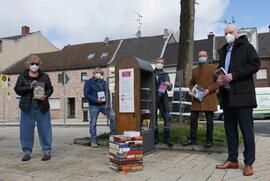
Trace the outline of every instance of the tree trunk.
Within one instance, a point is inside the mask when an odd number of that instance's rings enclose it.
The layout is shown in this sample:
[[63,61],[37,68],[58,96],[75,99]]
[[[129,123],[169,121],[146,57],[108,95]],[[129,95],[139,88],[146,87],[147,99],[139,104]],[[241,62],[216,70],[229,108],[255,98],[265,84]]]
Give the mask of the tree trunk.
[[[188,86],[191,78],[193,63],[193,55],[194,43],[193,45],[194,37],[194,28],[195,8],[195,0],[181,0],[180,5],[181,5],[180,22],[180,28],[179,49],[178,54],[177,71],[182,70],[183,72],[183,79],[182,86]],[[179,76],[176,76],[178,80],[176,81],[179,82]]]

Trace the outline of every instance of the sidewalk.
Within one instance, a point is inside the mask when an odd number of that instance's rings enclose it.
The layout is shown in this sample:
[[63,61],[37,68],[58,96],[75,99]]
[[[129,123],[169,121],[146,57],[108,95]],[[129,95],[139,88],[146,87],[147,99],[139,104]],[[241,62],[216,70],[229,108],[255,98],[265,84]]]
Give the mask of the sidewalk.
[[[21,162],[22,155],[19,142],[19,132],[17,127],[0,127],[0,180],[17,181],[23,180],[27,181],[38,180],[63,180],[68,181],[111,180],[136,181],[141,180],[148,181],[152,180],[154,181],[159,180],[202,181],[243,180],[270,181],[270,134],[267,136],[256,136],[257,154],[257,159],[254,165],[255,176],[247,177],[242,176],[242,170],[238,169],[234,170],[216,170],[215,165],[224,161],[227,157],[227,153],[211,153],[192,151],[179,151],[157,150],[153,153],[144,156],[144,171],[125,174],[118,174],[110,170],[108,165],[109,163],[108,147],[93,148],[84,146],[76,145],[72,144],[74,137],[84,137],[88,135],[88,127],[73,127],[67,128],[53,127],[53,150],[52,159],[46,163],[40,160],[42,156],[40,152],[40,148],[37,135],[35,138],[35,145],[31,160],[28,162]],[[98,134],[108,131],[106,127],[98,127]],[[243,158],[241,153],[239,160],[243,168]]]
[[[81,119],[66,119],[66,126],[88,126],[89,124],[89,122],[85,122]],[[0,118],[0,127],[3,126],[19,126],[19,120],[7,120],[4,122]],[[52,119],[52,125],[55,126],[64,126],[64,119]],[[107,126],[107,119],[98,118],[97,123],[100,126]]]

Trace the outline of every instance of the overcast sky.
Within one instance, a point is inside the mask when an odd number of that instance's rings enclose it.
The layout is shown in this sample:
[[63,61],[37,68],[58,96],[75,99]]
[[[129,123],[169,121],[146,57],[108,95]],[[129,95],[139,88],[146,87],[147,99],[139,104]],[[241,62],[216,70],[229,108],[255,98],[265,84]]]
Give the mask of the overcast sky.
[[[75,44],[96,41],[103,41],[107,36],[111,39],[118,39],[130,37],[134,37],[138,27],[138,24],[135,19],[137,18],[136,11],[143,15],[142,36],[162,34],[165,27],[172,31],[177,31],[179,27],[180,0],[11,0],[7,1],[1,0],[0,13],[0,37],[9,36],[20,34],[21,25],[29,25],[32,31],[41,31],[52,43],[61,48],[67,44]],[[222,20],[227,11],[230,6],[230,0],[197,0],[200,5],[196,5],[195,36],[196,39],[207,38],[207,33],[212,32],[219,34],[223,32],[224,24],[216,21]]]

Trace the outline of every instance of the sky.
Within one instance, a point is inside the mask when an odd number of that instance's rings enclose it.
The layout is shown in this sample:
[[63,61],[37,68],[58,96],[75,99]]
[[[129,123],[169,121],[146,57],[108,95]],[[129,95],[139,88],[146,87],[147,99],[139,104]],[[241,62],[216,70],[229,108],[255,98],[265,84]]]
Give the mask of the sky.
[[[1,4],[0,9],[0,37],[11,36],[20,34],[21,26],[25,25],[29,26],[31,32],[40,31],[54,44],[60,48],[68,44],[75,44],[99,41],[103,41],[107,37],[111,39],[133,38],[138,29],[137,15],[136,12],[142,15],[142,36],[149,36],[163,34],[163,30],[166,28],[173,32],[177,32],[179,28],[180,0],[75,0],[0,0]],[[257,27],[259,32],[269,31],[268,26],[270,23],[267,8],[270,7],[270,0],[197,0],[195,19],[195,39],[206,39],[209,32],[213,32],[217,35],[222,35],[225,23],[219,22],[224,20],[231,21],[233,15],[236,23],[240,27]]]

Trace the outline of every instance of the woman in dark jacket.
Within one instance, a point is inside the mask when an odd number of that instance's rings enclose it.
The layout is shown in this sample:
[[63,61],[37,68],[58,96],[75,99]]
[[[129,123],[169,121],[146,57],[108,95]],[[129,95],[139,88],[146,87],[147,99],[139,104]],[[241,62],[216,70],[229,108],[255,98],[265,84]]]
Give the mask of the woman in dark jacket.
[[39,68],[41,62],[38,56],[34,55],[30,55],[27,60],[27,69],[20,74],[18,78],[14,89],[17,94],[21,96],[19,106],[21,110],[20,129],[20,139],[22,147],[24,154],[22,161],[29,161],[34,141],[35,122],[36,122],[39,136],[40,143],[43,151],[43,156],[42,160],[45,161],[50,160],[51,147],[52,141],[52,132],[50,112],[49,113],[50,106],[48,101],[48,97],[52,96],[53,88],[49,76],[40,69]]

